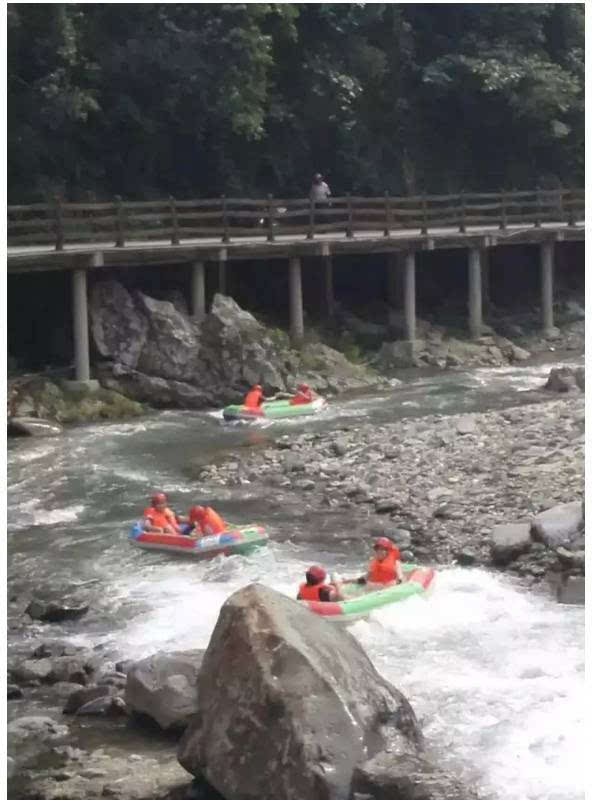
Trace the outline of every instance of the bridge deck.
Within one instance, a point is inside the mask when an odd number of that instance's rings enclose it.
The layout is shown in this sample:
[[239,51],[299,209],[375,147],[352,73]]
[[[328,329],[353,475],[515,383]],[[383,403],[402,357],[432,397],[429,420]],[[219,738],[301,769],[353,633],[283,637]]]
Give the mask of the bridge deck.
[[225,244],[220,237],[182,239],[178,245],[172,245],[169,239],[136,241],[122,247],[115,246],[112,240],[73,244],[65,244],[63,250],[58,251],[51,245],[14,246],[7,248],[7,268],[9,273],[64,270],[89,267],[92,255],[101,252],[104,266],[115,266],[184,263],[198,260],[207,261],[260,259],[285,259],[292,257],[381,253],[504,245],[538,243],[551,239],[562,240],[583,240],[585,236],[584,221],[578,221],[574,224],[545,222],[538,226],[531,224],[509,224],[504,230],[497,226],[468,226],[463,234],[456,227],[431,228],[427,235],[416,229],[391,231],[387,237],[382,230],[357,232],[353,238],[341,233],[316,234],[312,240],[303,235],[277,235],[273,241],[268,241],[265,234],[233,238],[231,242]]

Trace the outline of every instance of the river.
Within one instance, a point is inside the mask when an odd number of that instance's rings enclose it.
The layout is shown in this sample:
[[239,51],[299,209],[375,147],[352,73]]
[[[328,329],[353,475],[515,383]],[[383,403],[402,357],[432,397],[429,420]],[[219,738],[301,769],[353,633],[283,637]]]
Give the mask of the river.
[[[11,441],[8,452],[8,594],[24,596],[36,588],[78,589],[92,599],[92,609],[78,624],[36,625],[27,630],[9,631],[9,656],[22,654],[42,639],[64,636],[86,646],[103,644],[114,658],[138,658],[156,651],[206,646],[224,600],[235,590],[256,579],[292,596],[306,566],[314,561],[346,573],[363,566],[365,555],[325,538],[339,528],[364,528],[364,521],[352,521],[351,513],[311,513],[305,518],[277,492],[248,482],[236,487],[203,485],[193,479],[195,461],[212,462],[229,451],[260,449],[279,436],[306,427],[322,431],[362,420],[383,423],[406,417],[504,408],[534,399],[528,392],[543,384],[549,365],[407,375],[404,385],[387,392],[340,398],[324,412],[307,420],[256,427],[224,425],[218,413],[164,412],[130,422],[76,427],[57,439]],[[583,725],[584,667],[584,608],[564,606],[522,587],[517,581],[496,572],[450,566],[440,568],[434,590],[427,599],[411,599],[349,626],[381,672],[408,697],[440,762],[480,787],[485,797],[504,799],[583,799],[586,773]],[[126,539],[127,524],[137,517],[152,489],[165,489],[177,510],[185,510],[192,502],[207,500],[231,521],[263,521],[271,531],[271,544],[251,557],[229,557],[201,563],[137,550]],[[304,525],[318,534],[316,541],[299,542],[298,532]],[[9,718],[23,712],[22,702],[9,702]]]

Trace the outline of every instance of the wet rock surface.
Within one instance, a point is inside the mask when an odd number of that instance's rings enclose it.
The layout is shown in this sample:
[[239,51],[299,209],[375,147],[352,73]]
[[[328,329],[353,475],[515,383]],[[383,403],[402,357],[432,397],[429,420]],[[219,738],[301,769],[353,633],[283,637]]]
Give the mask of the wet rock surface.
[[170,301],[157,300],[137,291],[131,294],[118,282],[113,280],[95,285],[90,305],[91,329],[97,350],[105,361],[97,366],[98,376],[104,386],[158,407],[202,408],[237,402],[252,383],[261,383],[266,393],[295,387],[297,381],[306,381],[318,390],[332,392],[375,384],[382,378],[363,366],[350,363],[342,354],[321,343],[307,346],[300,352],[293,351],[284,332],[267,328],[229,297],[216,293],[209,314],[199,323]]
[[260,584],[252,584],[233,594],[222,608],[198,678],[199,715],[190,723],[179,744],[178,759],[187,770],[202,776],[226,798],[340,799],[348,797],[353,769],[366,756],[388,748],[396,760],[401,753],[417,754],[423,749],[423,738],[412,708],[404,696],[379,675],[358,642],[347,632],[303,609],[298,603]]
[[125,691],[125,700],[130,711],[149,716],[163,729],[184,730],[191,717],[198,712],[197,678],[205,651],[200,650],[169,653],[161,652],[133,664],[128,670]]

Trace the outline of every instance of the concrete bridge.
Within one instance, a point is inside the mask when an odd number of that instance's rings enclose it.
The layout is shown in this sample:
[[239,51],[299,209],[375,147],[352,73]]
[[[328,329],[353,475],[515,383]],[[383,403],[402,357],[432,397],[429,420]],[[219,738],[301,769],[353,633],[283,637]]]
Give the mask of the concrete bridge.
[[319,259],[324,281],[324,297],[327,316],[334,314],[333,274],[341,255],[385,255],[386,261],[388,300],[390,307],[404,307],[406,340],[412,353],[416,336],[415,275],[417,252],[461,248],[466,254],[468,277],[468,327],[472,337],[479,337],[482,330],[483,284],[490,282],[488,268],[490,250],[499,246],[531,244],[540,249],[541,328],[546,332],[553,327],[553,272],[556,243],[584,239],[584,190],[537,190],[512,193],[488,193],[438,196],[362,198],[349,196],[332,199],[330,205],[316,205],[307,199],[221,199],[190,201],[123,202],[119,199],[103,204],[43,204],[8,207],[8,272],[71,271],[72,282],[75,382],[85,385],[90,381],[87,293],[87,273],[110,267],[186,264],[191,274],[191,311],[197,321],[206,314],[205,273],[207,263],[217,266],[219,292],[226,292],[226,270],[231,261],[284,259],[289,273],[290,334],[295,347],[302,342],[304,331],[301,266],[303,258]]

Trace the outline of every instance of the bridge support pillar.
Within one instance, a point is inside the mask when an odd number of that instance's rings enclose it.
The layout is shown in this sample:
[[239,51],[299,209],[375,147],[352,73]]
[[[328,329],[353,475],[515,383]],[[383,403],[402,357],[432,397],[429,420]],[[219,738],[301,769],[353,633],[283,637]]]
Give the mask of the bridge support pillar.
[[553,303],[553,273],[554,241],[546,241],[541,244],[541,261],[540,265],[541,275],[541,299],[542,325],[544,333],[548,333],[554,328]]
[[292,345],[297,347],[302,344],[304,335],[303,306],[301,269],[301,261],[299,257],[291,257],[289,263],[290,308],[290,333]]
[[406,253],[404,257],[404,309],[406,336],[407,341],[415,341],[416,335],[416,301],[415,278],[415,252],[411,251]]
[[470,248],[468,258],[468,296],[469,318],[469,330],[472,338],[477,338],[481,336],[482,332],[482,296],[481,273],[481,251],[477,248]]
[[219,254],[218,267],[218,292],[224,295],[227,295],[227,249],[221,249]]
[[[73,334],[74,342],[75,379],[64,384],[71,390],[97,390],[99,386],[98,381],[90,379],[89,337],[88,322],[87,275],[87,268],[73,270],[72,275]],[[92,254],[91,267],[101,267],[103,263],[102,253]]]
[[192,266],[191,287],[191,312],[193,317],[196,321],[200,321],[205,317],[206,311],[205,282],[205,266],[203,261],[195,261]]

